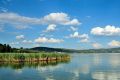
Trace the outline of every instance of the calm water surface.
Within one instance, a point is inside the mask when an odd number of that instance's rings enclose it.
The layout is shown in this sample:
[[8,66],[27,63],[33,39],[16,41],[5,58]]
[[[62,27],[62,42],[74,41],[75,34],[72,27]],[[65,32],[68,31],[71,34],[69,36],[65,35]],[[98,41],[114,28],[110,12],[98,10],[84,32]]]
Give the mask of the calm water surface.
[[120,54],[116,53],[113,54],[109,53],[105,54],[101,53],[97,54],[98,53],[94,54],[72,54],[71,57],[72,57],[70,62],[56,64],[54,65],[44,65],[42,66],[36,65],[30,66],[33,64],[29,65],[18,65],[17,68],[14,65],[0,64],[0,80],[120,80]]

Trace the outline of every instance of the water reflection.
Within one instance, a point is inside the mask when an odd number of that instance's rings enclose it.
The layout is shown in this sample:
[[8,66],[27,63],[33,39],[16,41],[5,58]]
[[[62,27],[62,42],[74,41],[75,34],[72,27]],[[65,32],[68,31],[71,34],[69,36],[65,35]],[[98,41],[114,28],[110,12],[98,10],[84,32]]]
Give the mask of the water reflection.
[[114,54],[115,55],[111,54],[109,57],[109,63],[110,63],[112,67],[116,67],[120,66],[120,54],[116,54],[118,53]]
[[93,61],[94,65],[98,65],[101,64],[101,54],[94,54],[93,57]]
[[120,80],[120,72],[96,72],[92,73],[92,75],[93,79],[100,80]]
[[70,61],[70,59],[66,59],[68,60],[64,60],[60,61],[62,60],[58,61],[59,60],[51,61],[47,61],[33,62],[0,62],[0,67],[10,67],[14,69],[21,69],[25,67],[32,68],[30,67],[34,68],[38,68],[38,66],[44,67],[47,66],[55,66],[62,63],[69,63]]
[[[72,57],[71,60],[67,61],[59,62],[49,62],[31,63],[18,63],[20,64],[13,63],[15,64],[7,63],[0,63],[0,80],[120,80],[120,54],[102,53],[97,54],[97,53],[95,54],[71,54]],[[9,79],[5,76],[8,75],[9,77]],[[8,68],[9,67],[11,68]],[[11,69],[12,68],[14,69]],[[15,78],[17,79],[14,79]]]
[[[84,79],[87,80],[87,79],[94,80],[92,79],[99,80],[119,80],[120,78],[120,67],[119,69],[120,63],[120,54],[115,54],[117,53],[113,54],[111,53],[105,54],[102,53],[98,54],[85,54],[74,56],[75,58],[71,61],[73,61],[72,64],[72,66],[68,65],[70,66],[67,66],[67,68],[65,68],[66,71],[75,75],[72,76],[72,80],[80,80],[82,78],[84,80]],[[100,71],[101,72],[96,72],[96,71]],[[85,77],[82,76],[84,75]],[[111,71],[112,69],[112,73]],[[107,75],[107,79],[106,77]],[[91,75],[93,76],[90,76]]]
[[101,63],[102,63],[101,66],[92,66],[95,67],[94,71],[92,71],[91,75],[92,73],[92,78],[96,80],[120,80],[120,54],[118,53],[110,53],[106,54],[102,54],[101,56],[101,60],[102,58]]

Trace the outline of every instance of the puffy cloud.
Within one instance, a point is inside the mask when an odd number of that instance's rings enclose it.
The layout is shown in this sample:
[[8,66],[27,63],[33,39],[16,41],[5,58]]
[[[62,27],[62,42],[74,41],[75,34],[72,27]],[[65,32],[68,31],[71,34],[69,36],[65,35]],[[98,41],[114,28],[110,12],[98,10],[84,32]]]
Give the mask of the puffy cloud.
[[62,13],[51,13],[48,15],[44,16],[43,21],[49,23],[56,24],[69,25],[79,25],[80,23],[77,19],[73,19],[71,20],[69,16],[67,15],[69,14],[64,13],[60,12]]
[[72,34],[71,34],[65,38],[76,38],[80,39],[81,44],[82,43],[86,43],[89,42],[89,38],[88,34],[79,34],[79,32],[75,31],[77,32],[75,32]]
[[94,43],[91,45],[95,48],[101,48],[103,46],[99,43]]
[[88,34],[83,34],[79,36],[81,37],[79,38],[87,38],[88,39],[89,38]]
[[105,35],[103,33],[104,29],[99,27],[96,27],[92,29],[91,32],[92,34],[97,35]]
[[56,27],[56,25],[54,24],[50,24],[47,28],[45,32],[47,32],[54,31]]
[[24,35],[18,35],[17,37],[16,35],[16,39],[24,39]]
[[75,32],[72,34],[70,34],[70,38],[80,38],[84,39],[85,38],[89,38],[88,34],[84,34],[80,35],[79,32]]
[[23,40],[22,43],[29,44],[34,43],[30,40]]
[[78,25],[82,23],[78,23],[80,22],[76,19],[73,19],[73,20],[66,22],[65,25]]
[[96,27],[91,30],[91,34],[95,35],[104,36],[111,36],[120,35],[120,28],[118,27],[113,26],[109,25],[105,26],[104,28],[100,27]]
[[113,40],[107,44],[111,47],[119,47],[120,45],[120,41]]
[[65,40],[60,39],[48,38],[44,37],[40,37],[34,40],[36,41],[34,42],[39,43],[60,43],[64,41]]
[[76,19],[72,19],[67,15],[69,14],[63,13],[51,13],[41,18],[34,18],[22,16],[18,14],[14,13],[9,13],[5,12],[7,13],[0,13],[0,22],[5,23],[16,24],[20,23],[18,24],[40,24],[38,25],[43,24],[53,24],[68,25],[78,25],[81,23]]
[[70,37],[73,38],[79,38],[80,36],[78,32],[74,32],[74,34],[70,34]]

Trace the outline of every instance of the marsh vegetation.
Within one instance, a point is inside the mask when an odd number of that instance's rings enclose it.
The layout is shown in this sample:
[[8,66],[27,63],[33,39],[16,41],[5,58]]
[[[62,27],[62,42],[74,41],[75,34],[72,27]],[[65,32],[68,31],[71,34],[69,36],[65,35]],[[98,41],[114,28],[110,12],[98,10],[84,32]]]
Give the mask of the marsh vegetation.
[[70,59],[70,56],[67,54],[65,54],[61,53],[63,54],[59,53],[0,53],[0,62],[25,62],[23,61],[28,62],[32,62],[47,61],[61,61],[65,60]]

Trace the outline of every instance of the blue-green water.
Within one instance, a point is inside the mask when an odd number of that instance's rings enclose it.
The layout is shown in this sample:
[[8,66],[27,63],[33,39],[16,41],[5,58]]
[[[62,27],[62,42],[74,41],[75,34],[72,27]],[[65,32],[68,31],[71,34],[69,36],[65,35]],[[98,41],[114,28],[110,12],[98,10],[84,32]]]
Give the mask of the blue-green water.
[[3,66],[0,63],[0,80],[120,80],[120,54],[116,53],[113,54],[109,53],[103,53],[99,54],[95,53],[97,54],[72,54],[71,56],[71,60],[70,62],[57,64],[53,66],[54,65],[50,65],[44,66],[34,65],[34,67],[25,65],[21,67],[17,68],[15,66],[7,65],[7,64]]

